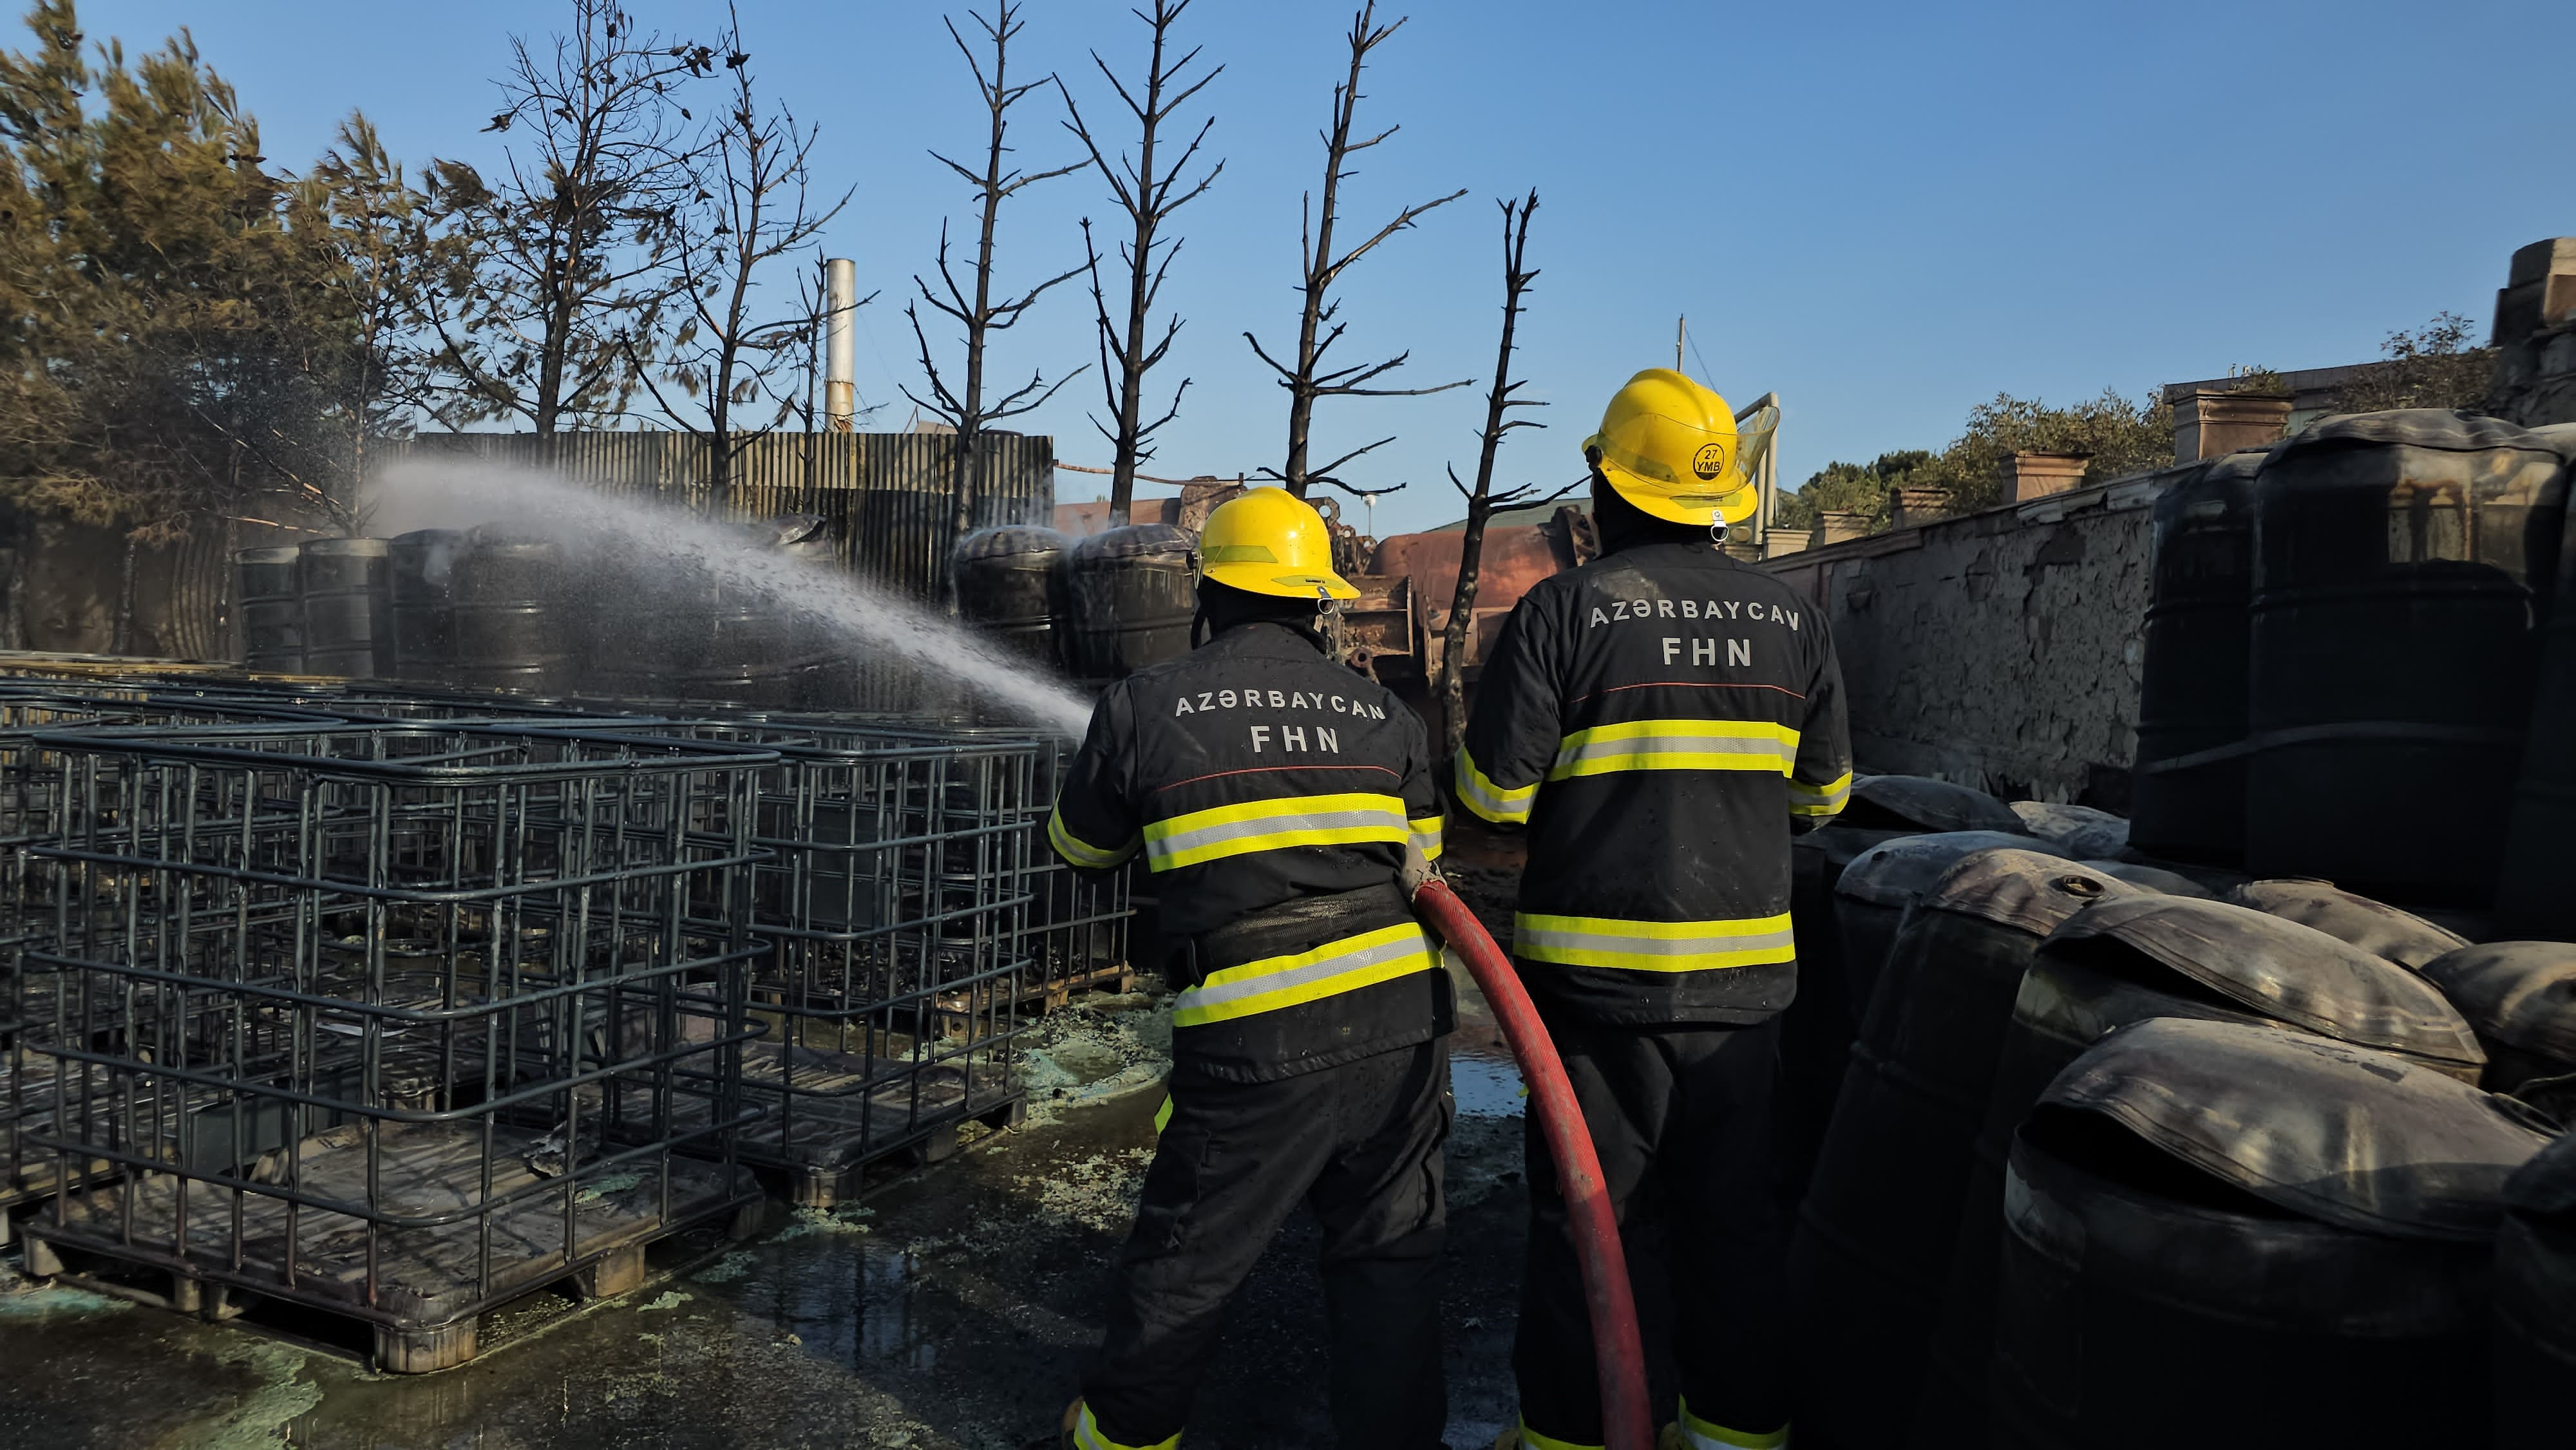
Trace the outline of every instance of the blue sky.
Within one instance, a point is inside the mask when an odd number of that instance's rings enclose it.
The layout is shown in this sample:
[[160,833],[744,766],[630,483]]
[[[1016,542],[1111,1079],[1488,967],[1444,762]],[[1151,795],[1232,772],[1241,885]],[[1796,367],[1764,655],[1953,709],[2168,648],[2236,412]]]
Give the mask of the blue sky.
[[[1402,124],[1347,188],[1346,225],[1373,225],[1407,202],[1469,190],[1355,268],[1346,291],[1350,356],[1411,350],[1413,384],[1483,376],[1492,363],[1500,294],[1496,197],[1541,191],[1522,367],[1550,429],[1517,434],[1503,456],[1504,480],[1567,480],[1602,401],[1633,369],[1669,362],[1674,315],[1686,312],[1710,381],[1739,403],[1770,389],[1783,396],[1782,481],[1792,486],[1826,461],[1948,441],[1972,405],[2000,391],[2057,401],[2221,374],[2233,363],[2297,369],[2373,358],[2384,335],[2450,308],[2486,325],[2512,248],[2576,228],[2576,120],[2550,59],[2576,51],[2576,4],[2490,3],[1875,4],[1541,3],[1537,0],[1413,0],[1409,22],[1366,77],[1362,124]],[[1188,243],[1165,295],[1189,321],[1161,378],[1196,380],[1152,472],[1229,474],[1279,460],[1287,404],[1240,334],[1293,342],[1299,195],[1319,180],[1322,124],[1351,7],[1308,0],[1198,0],[1184,27],[1227,70],[1207,91],[1224,178],[1177,222]],[[749,47],[765,84],[822,127],[821,180],[858,189],[830,241],[882,290],[860,337],[860,391],[900,427],[916,368],[900,304],[946,216],[966,217],[970,198],[924,151],[975,146],[981,112],[933,4],[744,0]],[[184,24],[259,119],[273,165],[300,165],[351,108],[364,108],[405,156],[494,160],[497,138],[480,134],[510,31],[545,32],[563,6],[468,0],[419,7],[289,0],[88,0],[85,30],[149,45]],[[1473,465],[1480,392],[1327,402],[1317,412],[1319,449],[1398,434],[1357,476],[1413,485],[1376,509],[1381,534],[1457,516],[1441,464]],[[1144,31],[1123,0],[1030,0],[1014,67],[1063,71],[1099,126],[1109,102],[1084,50],[1136,70]],[[1111,211],[1098,181],[1077,174],[1025,192],[1002,219],[1005,279],[1043,276],[1079,260],[1078,219]],[[1088,298],[1068,284],[997,347],[1003,376],[1090,361]],[[1025,426],[1057,435],[1060,458],[1105,465],[1095,376],[1086,374]],[[1054,104],[1033,94],[1014,135],[1033,164],[1072,158]],[[712,6],[637,0],[638,15],[670,32],[704,31]],[[1060,474],[1060,497],[1091,498],[1106,481]]]

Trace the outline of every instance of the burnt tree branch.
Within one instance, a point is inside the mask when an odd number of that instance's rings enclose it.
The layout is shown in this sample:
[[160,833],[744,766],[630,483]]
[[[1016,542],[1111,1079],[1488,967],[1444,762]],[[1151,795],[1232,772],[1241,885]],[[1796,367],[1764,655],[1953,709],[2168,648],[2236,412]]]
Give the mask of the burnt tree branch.
[[1176,314],[1167,317],[1157,340],[1152,315],[1181,239],[1161,237],[1161,229],[1174,213],[1209,190],[1224,167],[1221,159],[1193,179],[1190,172],[1215,120],[1204,119],[1176,157],[1163,153],[1162,126],[1223,70],[1222,65],[1188,76],[1201,51],[1196,46],[1173,59],[1170,34],[1193,0],[1152,0],[1151,12],[1135,11],[1151,31],[1148,61],[1141,87],[1130,88],[1095,51],[1092,62],[1130,115],[1138,136],[1137,151],[1112,157],[1094,136],[1069,88],[1059,85],[1067,112],[1066,129],[1074,135],[1130,225],[1114,252],[1125,272],[1122,314],[1113,314],[1088,219],[1082,222],[1099,345],[1104,402],[1113,422],[1092,421],[1112,446],[1111,525],[1128,523],[1138,468],[1153,457],[1152,434],[1175,417],[1190,380],[1184,379],[1159,417],[1148,419],[1144,397],[1146,376],[1165,356],[1184,321]]
[[[979,234],[969,281],[961,282],[950,260],[944,222],[936,265],[945,297],[918,274],[913,278],[920,297],[905,309],[915,335],[930,397],[903,390],[920,407],[945,421],[953,431],[952,529],[959,536],[971,526],[975,504],[983,492],[981,438],[989,424],[1033,410],[1084,369],[1080,368],[1050,386],[1036,369],[1029,383],[994,400],[987,397],[988,349],[994,333],[1010,329],[1043,295],[1086,270],[1077,265],[1010,297],[995,297],[994,270],[998,216],[1003,202],[1029,186],[1085,168],[1088,159],[1036,171],[1024,171],[1012,162],[1007,137],[1010,109],[1031,92],[1055,83],[1053,76],[1014,84],[1008,69],[1008,47],[1024,27],[1018,3],[1000,0],[990,18],[968,11],[990,52],[990,68],[951,20],[946,26],[974,79],[989,118],[981,171],[934,151],[930,154],[966,182],[978,202]],[[920,319],[920,302],[947,316],[961,328],[964,354],[961,374],[954,383],[940,370]]]
[[1465,191],[1406,207],[1354,248],[1336,250],[1342,183],[1353,174],[1348,164],[1353,154],[1379,145],[1399,130],[1394,126],[1357,140],[1354,129],[1362,72],[1371,53],[1403,27],[1404,18],[1380,26],[1375,19],[1375,0],[1367,0],[1348,31],[1348,74],[1334,89],[1331,124],[1320,136],[1327,154],[1320,199],[1308,192],[1301,209],[1301,316],[1293,363],[1273,358],[1250,331],[1243,334],[1257,356],[1277,373],[1280,386],[1291,394],[1287,448],[1283,467],[1262,471],[1302,498],[1316,481],[1361,493],[1309,464],[1312,416],[1318,398],[1341,396],[1420,396],[1469,385],[1473,378],[1415,389],[1375,388],[1365,385],[1404,364],[1409,354],[1330,372],[1321,366],[1325,353],[1343,334],[1345,325],[1336,321],[1340,303],[1331,292],[1348,268],[1396,233],[1414,227],[1422,216],[1465,195]]
[[1540,201],[1535,188],[1521,201],[1499,201],[1502,224],[1504,301],[1497,361],[1491,384],[1474,485],[1460,490],[1467,495],[1467,516],[1458,575],[1444,634],[1439,673],[1445,751],[1457,751],[1465,727],[1464,678],[1480,581],[1481,552],[1487,527],[1496,508],[1528,497],[1536,489],[1526,485],[1495,495],[1492,479],[1500,447],[1512,428],[1545,426],[1532,420],[1510,418],[1511,409],[1543,406],[1543,401],[1516,396],[1526,384],[1512,376],[1517,320],[1539,271],[1525,265],[1529,228]]

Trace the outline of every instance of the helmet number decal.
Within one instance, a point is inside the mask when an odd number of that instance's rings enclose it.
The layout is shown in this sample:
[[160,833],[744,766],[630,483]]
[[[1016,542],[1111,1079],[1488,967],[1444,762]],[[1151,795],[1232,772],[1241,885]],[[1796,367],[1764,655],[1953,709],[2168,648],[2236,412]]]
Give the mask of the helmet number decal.
[[1702,480],[1709,481],[1719,478],[1725,471],[1727,464],[1727,451],[1723,443],[1711,442],[1700,447],[1693,457],[1692,468],[1695,475]]

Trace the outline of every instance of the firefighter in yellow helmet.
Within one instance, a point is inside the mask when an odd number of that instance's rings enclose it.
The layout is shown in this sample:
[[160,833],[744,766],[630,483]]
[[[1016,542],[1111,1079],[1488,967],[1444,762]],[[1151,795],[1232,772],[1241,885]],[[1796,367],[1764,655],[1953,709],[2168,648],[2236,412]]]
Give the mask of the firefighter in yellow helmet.
[[[1516,606],[1487,665],[1453,776],[1460,804],[1488,822],[1528,831],[1528,858],[1516,905],[1513,958],[1563,1057],[1623,1226],[1656,1217],[1665,1229],[1680,1397],[1666,1450],[1727,1450],[1784,1443],[1790,1407],[1782,1354],[1785,1230],[1774,1191],[1770,1136],[1778,1024],[1798,981],[1789,915],[1791,835],[1826,823],[1842,808],[1851,780],[1842,686],[1825,620],[1797,591],[1728,557],[1719,541],[1758,505],[1736,419],[1717,393],[1672,370],[1647,369],[1615,393],[1586,449],[1603,558],[1535,585]],[[1521,1421],[1502,1441],[1535,1450],[1601,1446],[1604,1434],[1584,1292],[1544,1139],[1529,1136],[1527,1176],[1533,1211],[1515,1353]]]
[[1078,870],[1118,869],[1141,851],[1160,899],[1165,979],[1176,989],[1171,1089],[1101,1350],[1063,1424],[1062,1443],[1093,1450],[1170,1446],[1182,1430],[1230,1297],[1301,1198],[1321,1221],[1333,1423],[1343,1446],[1422,1450],[1439,1445],[1445,1414],[1438,1336],[1438,1275],[1445,1228],[1441,1149],[1448,1130],[1449,979],[1397,880],[1409,850],[1436,859],[1443,823],[1424,723],[1385,689],[1325,656],[1317,611],[1357,593],[1333,568],[1326,524],[1311,506],[1277,488],[1258,488],[1218,507],[1200,539],[1198,648],[1116,682],[1101,698],[1048,825],[1054,850]]

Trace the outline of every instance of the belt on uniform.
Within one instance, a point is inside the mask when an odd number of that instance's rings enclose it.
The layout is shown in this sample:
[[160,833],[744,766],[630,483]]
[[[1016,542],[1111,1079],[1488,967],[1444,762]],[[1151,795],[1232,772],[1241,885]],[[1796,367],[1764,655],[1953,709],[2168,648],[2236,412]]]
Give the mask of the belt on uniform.
[[1305,949],[1376,926],[1414,920],[1410,905],[1400,886],[1391,880],[1347,892],[1302,897],[1254,912],[1183,942],[1180,949],[1190,981],[1202,981],[1209,973]]

